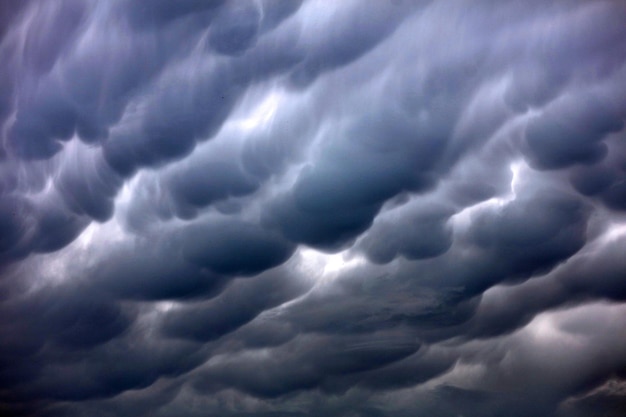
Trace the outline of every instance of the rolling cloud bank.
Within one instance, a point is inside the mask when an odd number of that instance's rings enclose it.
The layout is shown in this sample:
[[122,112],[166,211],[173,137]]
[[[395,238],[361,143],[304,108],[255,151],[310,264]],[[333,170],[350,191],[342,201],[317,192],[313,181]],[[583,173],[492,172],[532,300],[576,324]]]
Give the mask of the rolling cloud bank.
[[0,416],[141,416],[265,416],[620,417],[626,414],[626,3],[619,0],[389,0],[213,0],[0,0]]

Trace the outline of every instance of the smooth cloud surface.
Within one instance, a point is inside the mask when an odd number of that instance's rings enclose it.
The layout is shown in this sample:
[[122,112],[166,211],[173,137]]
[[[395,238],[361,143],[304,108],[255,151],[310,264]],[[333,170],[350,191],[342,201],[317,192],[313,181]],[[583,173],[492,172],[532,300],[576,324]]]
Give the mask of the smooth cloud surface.
[[622,1],[494,1],[156,0],[130,1],[29,0],[0,2],[0,414],[14,416],[554,416],[622,416],[626,411],[626,9]]

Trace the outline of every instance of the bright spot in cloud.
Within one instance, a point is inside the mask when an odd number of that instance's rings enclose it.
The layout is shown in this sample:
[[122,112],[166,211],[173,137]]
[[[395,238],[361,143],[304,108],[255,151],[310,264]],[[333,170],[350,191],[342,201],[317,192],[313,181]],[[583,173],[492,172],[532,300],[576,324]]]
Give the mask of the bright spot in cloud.
[[626,237],[626,223],[613,223],[608,227],[606,232],[602,237],[603,243],[612,243],[622,238]]
[[324,282],[331,281],[344,273],[365,263],[366,261],[364,257],[350,254],[348,250],[334,254],[328,254],[309,248],[302,248],[297,252],[300,259],[299,268],[310,278],[314,278],[320,282]]
[[509,167],[512,173],[512,176],[510,186],[511,200],[515,199],[520,183],[521,178],[521,174],[524,170],[528,168],[527,164],[522,160],[511,163]]
[[265,126],[271,122],[279,106],[283,100],[283,94],[276,92],[271,92],[257,107],[252,110],[249,115],[241,120],[237,124],[244,130],[253,130]]
[[454,226],[454,229],[459,231],[467,229],[470,225],[473,217],[481,211],[504,206],[515,200],[519,191],[522,174],[528,167],[526,163],[522,160],[513,162],[508,166],[512,174],[510,185],[510,192],[500,197],[494,197],[465,208],[451,217],[451,221]]
[[158,302],[154,303],[154,309],[159,312],[161,313],[165,313],[176,307],[179,303],[171,301],[160,301],[162,302]]

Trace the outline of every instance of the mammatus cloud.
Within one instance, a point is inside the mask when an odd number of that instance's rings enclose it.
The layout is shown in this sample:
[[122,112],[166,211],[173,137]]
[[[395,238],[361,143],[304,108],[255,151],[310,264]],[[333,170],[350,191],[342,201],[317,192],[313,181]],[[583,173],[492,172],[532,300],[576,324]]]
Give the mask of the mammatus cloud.
[[143,1],[3,0],[0,11],[0,414],[14,416],[530,416],[622,416],[626,411],[626,132],[626,6],[618,0],[572,1],[435,1],[147,0]]

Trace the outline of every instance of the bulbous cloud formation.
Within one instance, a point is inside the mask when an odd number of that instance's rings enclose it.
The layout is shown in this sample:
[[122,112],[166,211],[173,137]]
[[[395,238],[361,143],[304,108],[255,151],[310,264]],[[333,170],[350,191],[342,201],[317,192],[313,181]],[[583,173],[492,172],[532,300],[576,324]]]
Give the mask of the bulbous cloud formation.
[[624,416],[626,405],[626,4],[618,0],[491,1],[487,0],[218,0],[0,0],[0,414],[14,416],[488,416]]

